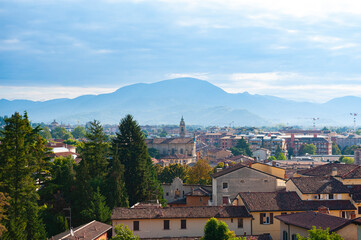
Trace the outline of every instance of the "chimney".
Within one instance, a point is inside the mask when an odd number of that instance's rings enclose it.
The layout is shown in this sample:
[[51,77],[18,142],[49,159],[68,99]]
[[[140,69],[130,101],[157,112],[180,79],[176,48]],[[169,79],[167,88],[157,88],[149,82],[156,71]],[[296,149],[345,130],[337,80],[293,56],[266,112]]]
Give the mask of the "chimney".
[[325,214],[329,214],[329,209],[328,208],[324,206],[320,206],[319,208],[318,206],[318,212],[321,213]]
[[337,167],[333,167],[332,170],[331,176],[337,176],[338,172],[337,174]]

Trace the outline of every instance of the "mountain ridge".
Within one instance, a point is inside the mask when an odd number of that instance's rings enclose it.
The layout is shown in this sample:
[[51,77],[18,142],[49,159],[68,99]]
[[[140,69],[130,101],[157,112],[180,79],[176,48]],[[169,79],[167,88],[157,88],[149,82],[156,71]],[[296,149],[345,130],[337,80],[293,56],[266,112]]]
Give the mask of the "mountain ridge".
[[[251,94],[247,92],[239,93],[229,93],[207,81],[194,78],[175,78],[152,83],[140,83],[124,86],[111,93],[107,93],[96,95],[83,95],[72,99],[62,98],[44,101],[14,100],[0,99],[0,115],[11,115],[16,111],[21,112],[26,110],[32,122],[49,122],[55,119],[68,123],[85,122],[96,119],[106,123],[118,123],[123,116],[130,113],[142,124],[155,124],[178,123],[181,115],[183,114],[188,124],[213,125],[228,125],[231,121],[236,125],[258,126],[282,123],[305,125],[311,125],[312,117],[320,117],[319,123],[330,125],[352,125],[348,114],[355,111],[361,102],[361,98],[353,96],[348,96],[332,99],[325,103],[299,102],[269,95]],[[340,109],[336,113],[335,109]]]

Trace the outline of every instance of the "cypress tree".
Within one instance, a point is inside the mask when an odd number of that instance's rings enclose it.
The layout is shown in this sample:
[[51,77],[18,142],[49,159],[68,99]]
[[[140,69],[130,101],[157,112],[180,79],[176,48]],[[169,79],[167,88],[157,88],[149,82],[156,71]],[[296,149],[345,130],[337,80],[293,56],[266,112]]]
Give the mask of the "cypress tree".
[[0,191],[8,193],[10,198],[8,212],[8,219],[3,221],[7,230],[0,239],[15,239],[19,240],[32,239],[45,239],[45,231],[44,226],[38,214],[39,208],[37,204],[38,196],[36,189],[36,181],[39,174],[33,174],[41,172],[41,168],[40,163],[44,163],[46,150],[43,146],[43,140],[39,135],[39,128],[32,129],[26,113],[23,118],[19,113],[15,113],[12,117],[5,120],[5,125],[0,142],[0,180],[2,183],[0,187]]

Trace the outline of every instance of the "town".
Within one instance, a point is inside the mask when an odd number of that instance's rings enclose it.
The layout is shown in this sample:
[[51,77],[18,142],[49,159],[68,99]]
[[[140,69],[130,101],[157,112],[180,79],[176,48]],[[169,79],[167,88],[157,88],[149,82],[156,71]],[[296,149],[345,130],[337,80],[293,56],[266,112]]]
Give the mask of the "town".
[[[181,118],[178,126],[140,126],[131,115],[125,116],[118,126],[103,125],[97,120],[83,125],[64,125],[55,120],[48,124],[31,123],[26,115],[15,114],[10,117],[0,117],[1,129],[1,216],[2,236],[6,239],[21,239],[26,233],[28,239],[180,239],[262,239],[291,240],[307,237],[310,231],[327,231],[344,239],[360,239],[361,221],[361,137],[358,129],[315,129],[305,130],[298,127],[282,127],[273,131],[250,127],[208,127],[186,126],[186,119]],[[213,238],[206,229],[213,227],[222,229],[224,235]],[[25,230],[20,233],[12,221],[21,221]]]

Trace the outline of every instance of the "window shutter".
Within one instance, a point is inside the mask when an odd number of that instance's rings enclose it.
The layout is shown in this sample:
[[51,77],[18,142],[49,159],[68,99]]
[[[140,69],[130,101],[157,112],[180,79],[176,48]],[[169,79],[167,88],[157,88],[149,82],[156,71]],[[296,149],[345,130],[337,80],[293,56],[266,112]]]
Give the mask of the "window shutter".
[[273,224],[273,213],[270,213],[270,224]]
[[260,224],[263,224],[264,220],[263,217],[264,219],[264,213],[260,213]]

